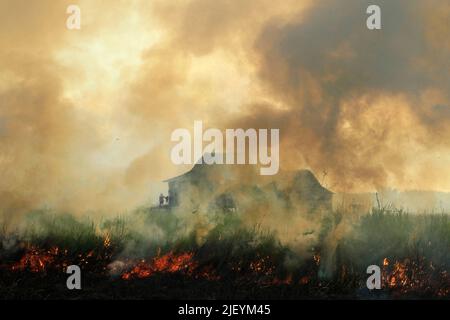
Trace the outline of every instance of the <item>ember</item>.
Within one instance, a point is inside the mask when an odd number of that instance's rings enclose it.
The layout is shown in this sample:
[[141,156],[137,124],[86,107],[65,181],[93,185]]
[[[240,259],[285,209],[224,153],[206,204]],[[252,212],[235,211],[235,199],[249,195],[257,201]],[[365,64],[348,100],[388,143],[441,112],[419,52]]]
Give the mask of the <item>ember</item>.
[[131,278],[145,278],[149,277],[155,273],[174,273],[179,272],[187,274],[192,274],[195,269],[196,269],[197,265],[192,259],[194,254],[189,252],[187,253],[175,254],[172,252],[170,252],[160,257],[153,258],[151,262],[146,262],[145,260],[141,260],[131,271],[123,273],[122,275],[122,279],[127,280]]
[[111,246],[111,242],[110,235],[108,234],[106,234],[103,244],[105,248],[109,248]]
[[419,261],[412,261],[409,259],[405,259],[402,261],[395,261],[392,265],[386,257],[383,261],[382,279],[385,287],[393,291],[403,294],[418,292],[422,291],[423,292],[429,291],[433,286],[437,296],[448,296],[450,284],[447,277],[447,271],[443,270],[437,273],[432,263],[426,263],[425,259],[419,259]]
[[50,265],[54,262],[55,256],[58,255],[59,249],[56,247],[46,251],[42,250],[32,247],[26,252],[19,262],[15,263],[11,268],[12,272],[18,270],[22,271],[27,269],[34,273],[41,272],[45,272],[49,265]]

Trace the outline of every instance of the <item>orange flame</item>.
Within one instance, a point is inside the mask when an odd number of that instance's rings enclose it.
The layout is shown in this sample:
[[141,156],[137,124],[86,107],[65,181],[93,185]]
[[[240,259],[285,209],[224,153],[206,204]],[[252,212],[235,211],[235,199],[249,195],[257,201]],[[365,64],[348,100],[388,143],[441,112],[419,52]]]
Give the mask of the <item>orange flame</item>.
[[190,275],[197,266],[197,264],[192,259],[194,254],[190,252],[178,254],[174,254],[173,252],[170,252],[160,257],[153,258],[153,260],[149,263],[144,260],[142,260],[130,271],[122,274],[122,279],[127,280],[131,278],[145,278],[149,277],[155,273],[167,273],[184,272]]
[[108,235],[107,233],[103,242],[103,244],[105,248],[109,248],[111,245],[111,241],[109,233]]
[[54,262],[54,257],[59,253],[59,248],[55,247],[45,251],[32,247],[22,257],[19,262],[12,265],[11,270],[14,271],[20,270],[21,271],[28,269],[32,272],[36,273],[39,272],[45,272],[48,266]]

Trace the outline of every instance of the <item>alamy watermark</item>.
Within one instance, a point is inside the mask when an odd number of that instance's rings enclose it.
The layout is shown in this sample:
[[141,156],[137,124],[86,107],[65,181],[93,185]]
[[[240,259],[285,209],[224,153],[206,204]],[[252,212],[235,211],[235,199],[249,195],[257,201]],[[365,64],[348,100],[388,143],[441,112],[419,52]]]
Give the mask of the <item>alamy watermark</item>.
[[[66,21],[66,25],[67,29],[72,30],[81,30],[81,10],[79,6],[75,4],[70,4],[66,9],[66,14],[69,15]],[[379,30],[382,28],[381,23],[381,8],[377,5],[369,5],[366,10],[366,12],[369,16],[366,21],[366,25],[369,30]]]
[[[212,164],[242,164],[261,165],[260,172],[261,175],[274,175],[278,173],[279,169],[279,129],[228,129],[225,130],[225,136],[219,129],[211,128],[203,131],[203,121],[194,121],[193,138],[189,129],[179,128],[172,132],[171,139],[174,142],[179,142],[172,148],[171,155],[171,161],[176,165],[197,163]],[[202,147],[204,142],[209,143],[206,147]]]
[[379,266],[375,265],[369,265],[366,271],[368,275],[369,273],[370,275],[366,281],[366,285],[369,290],[375,290],[373,289],[380,290],[381,288],[381,269]]
[[77,5],[72,4],[67,7],[66,12],[69,15],[66,21],[66,28],[69,30],[80,30],[81,28],[81,10],[79,6]]
[[69,290],[81,290],[81,268],[77,265],[71,265],[67,267],[66,273],[71,275],[67,278],[66,285]]
[[366,9],[366,13],[371,15],[367,18],[366,23],[366,25],[369,30],[381,30],[382,27],[381,22],[381,8],[377,5],[371,5]]

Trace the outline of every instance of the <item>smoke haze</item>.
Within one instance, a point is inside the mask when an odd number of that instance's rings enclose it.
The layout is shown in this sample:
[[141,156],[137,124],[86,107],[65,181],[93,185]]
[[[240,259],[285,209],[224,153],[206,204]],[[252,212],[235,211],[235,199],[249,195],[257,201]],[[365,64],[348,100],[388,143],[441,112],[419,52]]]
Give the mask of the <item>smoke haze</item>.
[[[79,213],[88,211],[121,212],[143,204],[166,187],[161,181],[188,170],[170,163],[170,132],[179,127],[192,128],[194,120],[201,120],[210,128],[280,128],[280,166],[286,170],[309,168],[319,175],[326,171],[326,186],[336,192],[366,192],[387,188],[450,191],[450,29],[450,4],[444,0],[345,1],[267,1],[190,0],[186,1],[79,1],[82,17],[82,30],[66,30],[68,1],[48,1],[0,0],[0,209],[10,220],[31,209],[45,207]],[[382,31],[368,31],[365,25],[368,4],[379,4],[382,10]]]

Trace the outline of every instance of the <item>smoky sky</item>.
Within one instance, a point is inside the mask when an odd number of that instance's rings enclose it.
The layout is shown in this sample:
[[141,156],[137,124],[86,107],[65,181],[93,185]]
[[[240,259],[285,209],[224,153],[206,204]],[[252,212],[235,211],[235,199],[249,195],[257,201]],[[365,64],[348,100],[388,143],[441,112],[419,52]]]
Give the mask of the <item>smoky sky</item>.
[[[370,153],[359,153],[361,144],[370,144],[373,153],[389,154],[402,151],[395,144],[391,146],[385,141],[400,128],[393,123],[380,123],[381,128],[374,128],[373,134],[362,132],[349,140],[339,128],[345,122],[355,125],[362,121],[362,115],[371,107],[357,101],[363,99],[370,101],[383,96],[402,96],[408,105],[408,110],[417,122],[410,124],[410,130],[415,131],[419,125],[425,132],[419,139],[421,144],[430,149],[441,146],[448,148],[450,79],[449,67],[448,30],[438,39],[431,40],[429,21],[436,18],[438,12],[449,5],[441,1],[396,1],[321,1],[305,12],[296,20],[286,23],[275,21],[264,28],[257,41],[256,48],[260,56],[259,74],[268,89],[288,105],[288,139],[298,139],[300,147],[318,148],[317,155],[308,159],[311,165],[339,170],[341,174],[350,175],[355,180],[369,180],[381,187],[390,171],[395,175],[400,176],[407,161],[397,156],[392,162],[372,163]],[[371,4],[378,4],[382,11],[382,30],[373,31],[365,28],[366,8]],[[427,90],[439,93],[437,101],[428,101],[422,97]],[[352,103],[352,109],[344,114],[342,106],[346,103]],[[398,110],[396,117],[401,118],[406,110]],[[306,139],[301,139],[304,132],[312,135]],[[308,149],[304,148],[303,153],[308,154]]]
[[[67,1],[2,1],[0,5],[0,210],[9,216],[45,206],[72,212],[98,210],[105,212],[122,211],[141,205],[165,189],[160,182],[190,168],[178,168],[170,163],[171,131],[177,128],[192,128],[194,120],[202,120],[206,127],[229,128],[280,128],[280,165],[282,170],[312,169],[318,176],[326,175],[325,184],[334,191],[364,191],[384,188],[450,190],[450,142],[450,51],[449,30],[450,4],[444,0],[339,1],[335,0],[309,1],[228,0],[148,1],[79,1],[83,25],[79,31],[68,31],[65,27]],[[382,30],[366,29],[366,9],[370,3],[381,6]]]

